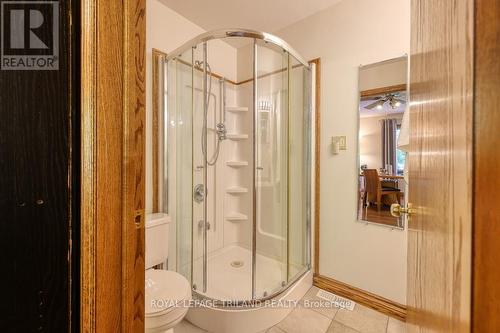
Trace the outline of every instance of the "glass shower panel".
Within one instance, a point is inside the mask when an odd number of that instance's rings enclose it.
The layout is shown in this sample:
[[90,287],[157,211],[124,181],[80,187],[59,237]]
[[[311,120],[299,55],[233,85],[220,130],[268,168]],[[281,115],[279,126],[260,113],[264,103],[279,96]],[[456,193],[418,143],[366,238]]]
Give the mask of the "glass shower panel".
[[167,62],[167,103],[168,141],[175,144],[169,144],[168,168],[169,190],[169,213],[175,216],[176,238],[177,247],[176,258],[177,271],[186,277],[188,281],[192,281],[192,192],[192,143],[193,139],[192,116],[192,90],[186,89],[185,86],[192,86],[192,52],[189,50],[177,58]]
[[254,107],[256,108],[255,117],[255,200],[256,216],[254,233],[255,243],[254,297],[259,298],[273,294],[286,285],[287,281],[287,251],[288,179],[288,114],[289,96],[288,92],[289,76],[288,72],[289,62],[289,55],[280,48],[273,48],[261,41],[257,41],[255,45],[256,64],[255,91]]
[[289,186],[288,190],[289,196],[289,206],[288,215],[289,219],[288,230],[288,279],[292,279],[309,268],[309,254],[308,247],[310,234],[308,234],[310,191],[310,130],[310,69],[304,66],[290,55],[290,79],[289,120]]
[[[212,68],[217,61],[211,51],[216,41],[208,41],[198,45],[193,51],[194,68],[193,75],[193,157],[194,167],[193,171],[194,191],[195,198],[193,208],[193,245],[195,256],[193,271],[196,290],[205,296],[216,299],[221,298],[220,283],[216,270],[220,268],[219,261],[213,260],[216,255],[215,251],[222,247],[223,239],[221,209],[220,201],[223,197],[219,182],[221,171],[223,164],[222,153],[226,140],[219,140],[219,126],[224,124],[223,116],[224,112],[221,107],[221,96],[223,92],[222,78],[217,77]],[[205,194],[196,200],[198,189],[202,189]]]

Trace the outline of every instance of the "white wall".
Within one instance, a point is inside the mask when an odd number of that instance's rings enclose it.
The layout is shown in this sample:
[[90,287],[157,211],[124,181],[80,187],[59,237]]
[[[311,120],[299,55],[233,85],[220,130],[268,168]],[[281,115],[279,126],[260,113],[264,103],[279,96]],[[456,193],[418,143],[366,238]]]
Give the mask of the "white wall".
[[[182,45],[189,40],[205,32],[204,30],[169,8],[157,0],[146,0],[146,7],[147,12],[146,29],[146,120],[146,213],[152,213],[152,139],[151,135],[152,123],[152,49],[155,48],[167,53],[171,52]],[[213,41],[209,47],[208,59],[213,71],[223,75],[232,80],[236,80],[236,64],[237,60],[236,49],[221,41]]]
[[[379,226],[367,225],[356,222],[357,140],[358,66],[398,57],[409,52],[410,20],[410,0],[344,0],[338,4],[281,30],[276,34],[288,42],[306,59],[321,57],[322,66],[321,99],[321,209],[320,274],[333,278],[401,303],[406,303],[406,255],[407,233]],[[330,138],[338,135],[347,135],[348,150],[338,155],[331,155]]]

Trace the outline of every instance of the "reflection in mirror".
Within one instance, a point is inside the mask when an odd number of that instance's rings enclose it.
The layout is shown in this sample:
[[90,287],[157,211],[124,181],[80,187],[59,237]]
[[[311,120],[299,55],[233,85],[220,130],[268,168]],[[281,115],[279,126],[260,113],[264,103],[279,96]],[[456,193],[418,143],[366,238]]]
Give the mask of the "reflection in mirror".
[[390,208],[391,204],[399,204],[403,206],[408,192],[406,172],[406,150],[408,145],[407,78],[407,56],[361,67],[359,71],[359,134],[358,152],[359,170],[358,195],[358,220],[399,228],[404,228],[403,217],[398,218],[391,215]]

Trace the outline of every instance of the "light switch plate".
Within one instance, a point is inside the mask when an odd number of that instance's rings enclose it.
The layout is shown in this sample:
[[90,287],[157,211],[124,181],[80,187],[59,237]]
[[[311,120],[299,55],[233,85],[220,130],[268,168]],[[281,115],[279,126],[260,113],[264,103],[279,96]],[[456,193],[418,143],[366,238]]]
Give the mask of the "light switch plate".
[[339,136],[338,139],[339,145],[340,150],[347,150],[346,136]]
[[341,150],[347,150],[346,137],[347,136],[336,136],[332,137],[332,144],[334,144],[338,143],[338,149]]

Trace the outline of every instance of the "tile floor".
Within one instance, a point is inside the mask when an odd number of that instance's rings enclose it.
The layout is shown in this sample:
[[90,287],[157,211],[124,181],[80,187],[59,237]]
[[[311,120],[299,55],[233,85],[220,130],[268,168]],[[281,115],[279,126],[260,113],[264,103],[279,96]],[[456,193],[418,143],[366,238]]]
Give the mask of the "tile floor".
[[[316,296],[319,289],[313,286],[307,293],[298,305],[283,321],[266,331],[268,333],[405,333],[405,328],[404,323],[358,304],[357,303],[353,311],[333,307],[309,308],[304,307],[304,300],[322,300]],[[205,333],[207,332],[195,326],[184,320],[174,328],[174,333]]]

